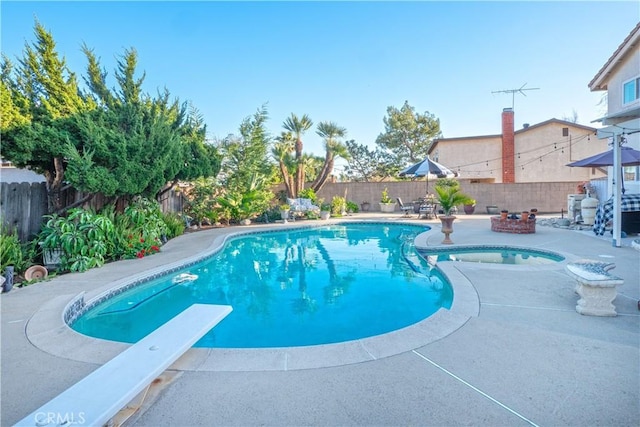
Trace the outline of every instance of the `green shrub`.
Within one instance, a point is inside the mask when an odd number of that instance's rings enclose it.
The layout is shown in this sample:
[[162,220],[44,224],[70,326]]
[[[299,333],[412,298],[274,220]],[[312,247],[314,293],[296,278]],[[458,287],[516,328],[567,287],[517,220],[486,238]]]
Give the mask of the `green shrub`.
[[281,219],[280,206],[272,206],[255,217],[255,222],[260,223],[273,223]]
[[321,218],[317,210],[310,210],[305,212],[305,217],[310,220],[313,220]]
[[[212,213],[215,209],[216,201],[216,197],[220,194],[221,190],[213,178],[202,178],[193,182],[193,186],[185,192],[186,199],[184,209],[184,213],[192,217],[200,226],[204,220],[209,220],[213,221]],[[220,216],[219,212],[217,215]]]
[[310,199],[313,204],[316,204],[317,200],[317,196],[315,191],[311,188],[306,188],[302,190],[299,193],[298,197],[301,198],[305,198]]
[[228,218],[228,220],[238,222],[245,219],[249,219],[263,212],[269,207],[269,203],[273,196],[272,192],[260,190],[251,190],[244,192],[237,190],[233,191],[228,191],[222,196],[217,198],[216,200],[220,208],[215,210],[223,217]]
[[18,274],[23,272],[27,267],[29,263],[25,253],[25,249],[19,240],[16,229],[11,234],[3,228],[0,231],[0,273],[4,273],[6,266],[14,266],[14,272]]
[[346,204],[346,210],[349,212],[351,212],[355,213],[359,212],[359,208],[358,204],[352,201],[347,201]]
[[167,213],[163,215],[163,220],[166,226],[167,230],[166,238],[167,236],[168,240],[183,234],[185,229],[185,222],[180,214],[176,213]]
[[106,216],[97,214],[80,208],[70,209],[68,217],[54,215],[46,216],[47,220],[38,236],[38,241],[42,243],[42,250],[62,250],[60,269],[79,272],[103,265],[109,257],[109,253],[115,243],[112,241],[115,231],[114,223]]
[[168,236],[169,229],[157,202],[139,198],[129,205],[122,214],[117,214],[111,207],[98,214],[79,208],[71,209],[67,217],[49,215],[38,236],[42,250],[61,250],[61,271],[85,271],[91,268],[102,266],[105,262],[125,258],[142,257],[159,251],[162,236]]
[[117,217],[116,225],[122,237],[120,251],[123,258],[141,258],[145,256],[159,251],[161,243],[162,236],[167,236],[169,232],[159,205],[156,201],[149,200],[144,198],[137,198],[126,208],[123,214]]
[[335,216],[342,215],[344,211],[345,213],[346,207],[346,199],[343,197],[339,196],[335,196],[332,198],[331,205],[331,214]]
[[436,182],[435,186],[442,187],[442,188],[449,187],[460,187],[460,184],[458,180],[454,178],[438,178]]

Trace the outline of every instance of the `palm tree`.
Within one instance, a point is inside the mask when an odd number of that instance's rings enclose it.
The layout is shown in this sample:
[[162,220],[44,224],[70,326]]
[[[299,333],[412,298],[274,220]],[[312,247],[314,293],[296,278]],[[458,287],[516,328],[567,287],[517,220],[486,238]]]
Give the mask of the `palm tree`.
[[347,134],[346,128],[338,126],[335,122],[320,122],[317,127],[317,134],[323,138],[325,143],[325,159],[320,173],[312,184],[312,188],[317,194],[323,186],[333,170],[336,157],[348,158],[348,151],[345,145],[339,140]]
[[295,138],[295,159],[297,164],[296,177],[294,183],[293,194],[295,198],[304,187],[304,161],[302,153],[303,147],[302,139],[301,138],[304,133],[313,126],[313,122],[306,114],[299,118],[293,113],[283,123],[284,130],[285,129],[293,134]]
[[295,150],[293,135],[289,132],[282,132],[280,136],[276,138],[276,142],[272,150],[272,154],[277,161],[285,186],[288,198],[295,198],[293,177],[291,171],[295,169],[291,156],[291,152]]
[[450,216],[452,210],[454,206],[461,205],[468,203],[471,199],[467,195],[462,193],[459,186],[440,186],[436,185],[435,189],[437,193],[438,201],[443,211],[445,216]]
[[304,154],[305,172],[305,181],[315,181],[320,174],[323,167],[324,161],[324,157],[311,154]]

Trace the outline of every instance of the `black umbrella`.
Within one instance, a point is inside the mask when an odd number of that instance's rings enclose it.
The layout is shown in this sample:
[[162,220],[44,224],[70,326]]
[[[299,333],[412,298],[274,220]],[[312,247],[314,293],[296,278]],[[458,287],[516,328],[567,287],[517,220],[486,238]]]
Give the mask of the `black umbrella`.
[[399,176],[403,177],[405,176],[422,177],[426,177],[427,183],[427,194],[428,192],[429,178],[452,178],[459,175],[445,166],[433,161],[428,155],[425,159],[399,172]]

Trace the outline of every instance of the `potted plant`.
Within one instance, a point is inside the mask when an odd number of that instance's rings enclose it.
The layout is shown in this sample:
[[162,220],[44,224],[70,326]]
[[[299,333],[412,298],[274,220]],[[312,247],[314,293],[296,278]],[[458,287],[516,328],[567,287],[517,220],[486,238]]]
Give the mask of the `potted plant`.
[[47,222],[41,227],[41,231],[38,235],[39,242],[38,244],[42,250],[43,262],[48,269],[58,269],[62,262],[63,253],[61,236],[64,234],[62,228],[65,222],[65,219],[54,214],[46,216]]
[[508,210],[504,209],[502,210],[501,211],[501,218],[502,220],[506,220],[508,215]]
[[366,201],[363,201],[361,204],[361,210],[364,212],[368,212],[370,208],[370,202]]
[[389,196],[387,187],[382,192],[381,198],[379,203],[380,209],[381,212],[386,213],[390,213],[394,212],[396,204]]
[[279,208],[280,210],[281,219],[286,221],[289,217],[290,211],[290,205],[285,203],[286,204],[281,204]]
[[327,220],[330,218],[331,212],[331,204],[322,202],[320,204],[320,219],[323,220]]
[[458,205],[467,203],[471,200],[469,197],[461,192],[459,187],[455,186],[436,186],[435,188],[438,202],[444,214],[439,217],[442,224],[442,231],[445,235],[445,238],[442,242],[442,244],[453,244],[449,236],[453,231],[452,225],[456,217],[451,215],[453,208]]
[[467,203],[465,203],[463,207],[464,209],[465,214],[470,215],[474,213],[476,204],[476,200],[474,199],[469,199]]

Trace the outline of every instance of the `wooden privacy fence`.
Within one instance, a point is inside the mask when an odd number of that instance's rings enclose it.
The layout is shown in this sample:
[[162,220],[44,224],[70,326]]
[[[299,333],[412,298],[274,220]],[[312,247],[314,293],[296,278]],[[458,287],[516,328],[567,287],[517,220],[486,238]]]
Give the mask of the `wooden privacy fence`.
[[6,183],[2,182],[0,185],[0,214],[2,225],[10,230],[16,230],[21,241],[25,242],[31,239],[40,229],[43,216],[47,214],[47,192],[45,183]]
[[[0,223],[11,231],[16,230],[20,241],[25,242],[32,239],[40,230],[43,218],[48,212],[48,207],[46,183],[9,183],[1,182],[0,187]],[[184,201],[183,193],[172,190],[165,194],[160,202],[162,212],[182,212]],[[64,205],[68,206],[84,197],[84,194],[70,188],[60,193],[61,199]],[[89,202],[82,206],[85,208],[101,209],[105,203],[105,198],[98,194]]]

